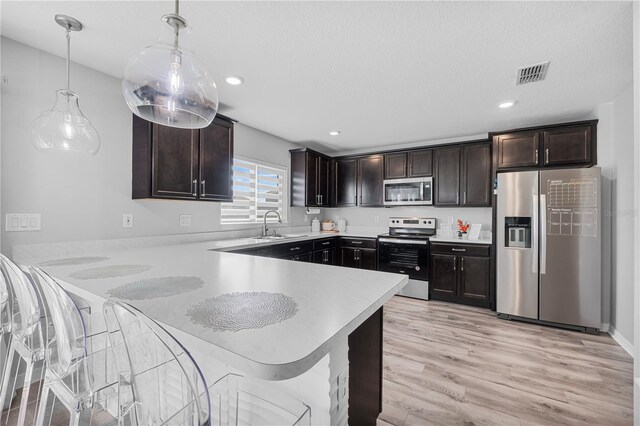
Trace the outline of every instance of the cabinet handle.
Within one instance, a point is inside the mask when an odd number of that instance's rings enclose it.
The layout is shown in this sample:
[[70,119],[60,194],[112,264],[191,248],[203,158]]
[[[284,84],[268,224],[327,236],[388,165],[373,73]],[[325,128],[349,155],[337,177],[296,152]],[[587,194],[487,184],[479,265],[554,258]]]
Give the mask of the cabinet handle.
[[548,164],[549,162],[549,148],[546,148],[545,151],[545,164]]
[[202,180],[201,181],[201,194],[202,196],[206,196],[206,192],[205,187],[206,189],[206,183],[204,179]]
[[294,247],[293,247],[288,250],[292,251],[300,250],[300,247],[298,246]]
[[323,205],[324,204],[323,199],[323,194],[321,194],[320,197],[320,205]]
[[197,183],[197,179],[194,179],[192,182],[192,189],[193,193],[192,194],[194,197],[197,196],[196,187]]
[[451,251],[458,252],[466,252],[466,249],[460,248],[452,248]]
[[358,204],[357,203],[357,195],[355,195],[354,198],[354,205]]
[[456,192],[456,204],[459,204],[459,192]]
[[359,245],[363,243],[362,241],[352,241],[349,243],[353,244],[357,244]]
[[321,245],[327,245],[331,243],[330,241],[325,241],[327,242],[322,242]]
[[465,204],[466,206],[467,202],[467,193],[468,192],[464,191],[463,196],[463,204]]
[[464,271],[464,257],[461,257],[461,265],[460,270],[463,271]]
[[409,177],[412,176],[412,163],[410,163],[409,166]]
[[454,270],[455,272],[457,265],[457,257],[454,257],[453,271]]
[[536,149],[535,152],[535,162],[537,165],[538,161],[538,149]]

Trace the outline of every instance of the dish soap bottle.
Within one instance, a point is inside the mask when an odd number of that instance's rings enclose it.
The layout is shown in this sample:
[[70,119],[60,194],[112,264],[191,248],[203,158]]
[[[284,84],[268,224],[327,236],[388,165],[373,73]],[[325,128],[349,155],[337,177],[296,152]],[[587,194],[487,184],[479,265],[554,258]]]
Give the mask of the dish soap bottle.
[[312,232],[320,232],[320,223],[316,216],[312,222]]

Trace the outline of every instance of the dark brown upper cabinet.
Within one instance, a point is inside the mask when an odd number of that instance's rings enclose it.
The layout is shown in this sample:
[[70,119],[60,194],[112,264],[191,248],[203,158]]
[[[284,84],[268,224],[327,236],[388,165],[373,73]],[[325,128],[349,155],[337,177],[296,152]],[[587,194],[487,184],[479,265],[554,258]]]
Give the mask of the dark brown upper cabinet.
[[461,147],[460,191],[461,195],[460,206],[481,207],[491,206],[491,144],[487,142],[478,143],[463,145]]
[[298,149],[290,151],[291,157],[291,206],[306,207],[330,206],[331,202],[330,186],[331,166],[331,161],[329,157],[309,149]]
[[358,179],[357,191],[359,195],[358,205],[362,207],[374,207],[383,206],[383,188],[384,166],[384,159],[383,155],[369,155],[369,156],[358,158]]
[[539,163],[540,133],[536,131],[531,132],[524,132],[494,136],[494,140],[497,150],[497,162],[496,166],[499,170],[504,169],[526,167],[537,167]]
[[433,153],[433,149],[421,149],[419,150],[413,150],[408,152],[408,170],[407,177],[411,178],[418,177],[425,177],[432,176]]
[[461,149],[459,145],[453,145],[434,149],[434,167],[435,171],[434,182],[435,195],[434,200],[434,204],[438,206],[458,206],[460,202],[460,159]]
[[158,198],[221,201],[232,201],[233,127],[233,121],[218,114],[209,127],[198,130],[178,129],[151,123],[133,114],[132,163],[132,198]]
[[384,175],[384,179],[388,179],[407,178],[407,152],[399,152],[401,153],[384,154],[384,166],[385,170]]
[[496,171],[518,169],[534,169],[542,167],[587,167],[597,164],[597,133],[596,128],[597,120],[590,120],[581,122],[569,123],[503,132],[492,134],[495,156]]
[[419,149],[404,152],[390,153],[384,155],[385,169],[385,179],[414,178],[432,176],[433,149]]
[[554,129],[550,129],[543,132],[544,150],[543,164],[546,166],[570,164],[591,163],[592,143],[592,126],[573,126]]
[[335,160],[334,165],[334,194],[335,200],[334,205],[337,207],[355,207],[357,204],[358,193],[357,188],[358,166],[358,160],[355,158],[340,158]]

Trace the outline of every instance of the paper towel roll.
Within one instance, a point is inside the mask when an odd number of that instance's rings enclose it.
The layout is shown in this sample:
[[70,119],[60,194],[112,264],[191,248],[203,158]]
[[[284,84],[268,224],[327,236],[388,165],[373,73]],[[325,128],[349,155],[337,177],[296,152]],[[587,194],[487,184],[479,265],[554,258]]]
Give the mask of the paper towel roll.
[[320,208],[309,208],[309,206],[306,210],[306,214],[316,214],[314,215],[320,214]]

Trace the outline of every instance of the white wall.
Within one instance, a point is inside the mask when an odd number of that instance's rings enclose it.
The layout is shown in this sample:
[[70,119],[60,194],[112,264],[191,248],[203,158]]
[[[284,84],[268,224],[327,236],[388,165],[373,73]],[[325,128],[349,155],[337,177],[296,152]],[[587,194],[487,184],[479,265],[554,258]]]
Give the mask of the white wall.
[[[634,341],[633,316],[633,308],[634,240],[631,236],[634,228],[634,200],[635,196],[634,183],[634,144],[633,85],[629,85],[612,103],[600,105],[594,113],[599,118],[598,131],[598,164],[602,167],[603,181],[602,189],[603,209],[603,233],[602,237],[603,249],[603,322],[610,322],[612,335],[630,352]],[[606,308],[610,300],[610,311]]]
[[[635,188],[634,189],[634,205],[636,214],[634,221],[634,246],[635,250],[634,275],[634,306],[635,310],[634,323],[634,329],[635,342],[640,342],[640,264],[637,260],[638,255],[640,255],[640,4],[634,1],[633,8],[633,42],[634,92],[634,162],[635,166],[634,175]],[[640,344],[636,344],[634,350],[634,425],[640,425]]]
[[[102,145],[100,151],[95,157],[42,153],[35,150],[29,142],[29,124],[36,116],[51,106],[55,90],[62,88],[65,80],[64,59],[3,37],[1,42],[2,76],[8,77],[8,84],[2,84],[1,140],[2,144],[1,187],[2,224],[6,213],[40,213],[42,217],[42,232],[6,232],[2,225],[1,252],[9,254],[11,246],[19,244],[120,238],[227,230],[219,224],[220,203],[187,201],[155,200],[131,200],[131,114],[122,97],[120,80],[86,67],[72,63],[71,88],[79,94],[81,109],[100,133]],[[289,162],[288,150],[298,146],[284,140],[238,123],[235,132],[235,153],[239,155],[288,166]],[[291,207],[291,226],[304,225],[304,209]],[[134,228],[125,230],[122,226],[122,213],[134,213]],[[192,228],[179,228],[178,214],[192,214]]]

